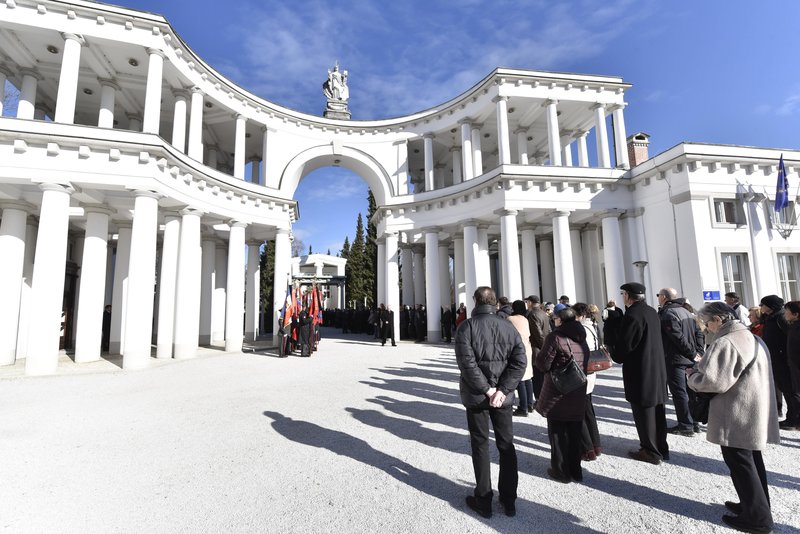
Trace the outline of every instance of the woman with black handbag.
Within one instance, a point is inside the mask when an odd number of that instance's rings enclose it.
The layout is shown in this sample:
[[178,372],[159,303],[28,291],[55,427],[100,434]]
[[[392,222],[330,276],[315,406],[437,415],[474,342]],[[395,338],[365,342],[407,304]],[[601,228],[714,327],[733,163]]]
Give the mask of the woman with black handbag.
[[[602,451],[598,426],[592,402],[592,393],[596,380],[596,374],[587,371],[587,389],[584,419],[582,423],[582,460],[587,461],[595,461]],[[582,325],[587,333],[586,342],[590,352],[600,350],[600,342],[590,306],[581,302],[577,302],[572,307],[576,314],[576,318]]]
[[535,367],[545,373],[542,391],[536,403],[536,410],[547,419],[548,434],[551,446],[551,466],[547,471],[549,476],[558,482],[582,481],[581,459],[582,455],[581,437],[582,425],[585,414],[586,389],[585,362],[589,351],[586,341],[586,331],[581,323],[577,321],[574,308],[565,308],[555,314],[555,329],[546,337],[542,348],[536,357]]

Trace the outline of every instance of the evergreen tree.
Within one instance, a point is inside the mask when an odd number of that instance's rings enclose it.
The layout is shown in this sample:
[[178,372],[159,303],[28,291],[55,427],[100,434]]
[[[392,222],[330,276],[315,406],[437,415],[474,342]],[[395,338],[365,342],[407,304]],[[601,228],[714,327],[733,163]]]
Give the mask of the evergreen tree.
[[347,294],[358,303],[363,303],[366,296],[369,305],[371,289],[367,282],[366,263],[365,236],[362,214],[360,212],[357,219],[356,234],[355,238],[349,251],[346,272],[347,283],[346,287]]
[[367,237],[365,245],[365,265],[366,287],[369,288],[371,300],[377,304],[377,267],[377,228],[372,222],[373,216],[377,210],[377,206],[371,190],[368,190],[368,194]]
[[341,257],[347,259],[349,258],[350,250],[350,245],[348,236],[346,236],[344,240],[342,248],[339,253],[339,257]]
[[261,309],[263,310],[265,321],[264,330],[268,332],[272,331],[273,304],[275,253],[275,241],[268,241],[261,247],[260,258]]
[[308,254],[309,255],[313,254],[312,253],[312,245],[309,245]]

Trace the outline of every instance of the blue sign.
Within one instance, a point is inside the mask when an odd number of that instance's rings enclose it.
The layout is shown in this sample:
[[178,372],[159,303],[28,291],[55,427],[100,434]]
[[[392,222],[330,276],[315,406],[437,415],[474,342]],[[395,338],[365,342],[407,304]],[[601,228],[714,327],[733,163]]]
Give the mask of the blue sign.
[[717,301],[721,300],[720,297],[720,291],[704,291],[703,293],[703,297],[704,301]]

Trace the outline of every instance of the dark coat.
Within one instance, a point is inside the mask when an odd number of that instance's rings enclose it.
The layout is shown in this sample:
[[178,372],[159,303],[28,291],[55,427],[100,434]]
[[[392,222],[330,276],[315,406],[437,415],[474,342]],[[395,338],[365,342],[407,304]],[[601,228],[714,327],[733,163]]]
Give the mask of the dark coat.
[[763,334],[762,338],[769,350],[771,359],[774,367],[778,364],[782,367],[786,361],[786,352],[788,325],[781,311],[777,311],[765,316],[762,315],[763,329]]
[[693,315],[682,306],[686,299],[677,299],[665,303],[658,312],[661,324],[662,343],[667,365],[677,366],[693,366],[695,354],[703,354],[703,346],[697,347],[697,333],[699,329]]
[[511,304],[507,304],[502,306],[498,309],[496,313],[498,317],[502,318],[506,318],[513,314],[513,310]]
[[532,350],[534,359],[544,343],[544,340],[551,330],[549,318],[544,310],[539,307],[527,310],[526,315],[528,319],[531,334],[530,339]]
[[638,301],[629,306],[620,321],[618,330],[614,332],[611,348],[611,357],[615,362],[623,364],[623,378],[626,401],[646,407],[652,407],[666,403],[666,368],[661,335],[661,328],[658,312],[643,301]]
[[585,363],[588,356],[589,350],[586,340],[586,330],[579,321],[569,321],[555,328],[546,338],[543,346],[536,357],[535,364],[537,369],[546,372],[541,392],[536,403],[536,410],[543,416],[549,419],[559,421],[582,421],[585,415],[586,385],[567,394],[562,394],[555,388],[549,371],[554,368],[558,369],[568,364],[573,357],[579,366],[585,370]]
[[503,406],[509,406],[513,403],[515,390],[524,373],[527,362],[524,345],[515,327],[507,320],[499,318],[496,314],[494,305],[479,305],[473,311],[472,317],[461,324],[457,331],[455,341],[455,353],[461,375],[460,380],[460,391],[462,403],[468,408],[478,406],[487,401],[486,393],[490,388],[495,387],[507,396]]

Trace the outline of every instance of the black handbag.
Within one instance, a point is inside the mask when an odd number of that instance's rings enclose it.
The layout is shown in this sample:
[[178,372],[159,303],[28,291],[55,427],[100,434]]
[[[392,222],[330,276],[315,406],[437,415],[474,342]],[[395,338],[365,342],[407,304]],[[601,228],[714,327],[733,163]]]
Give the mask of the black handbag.
[[550,371],[551,378],[557,391],[562,394],[567,394],[578,389],[587,383],[587,378],[584,372],[575,361],[569,341],[567,339],[567,344],[571,357],[569,361],[565,366],[558,368],[552,368]]

